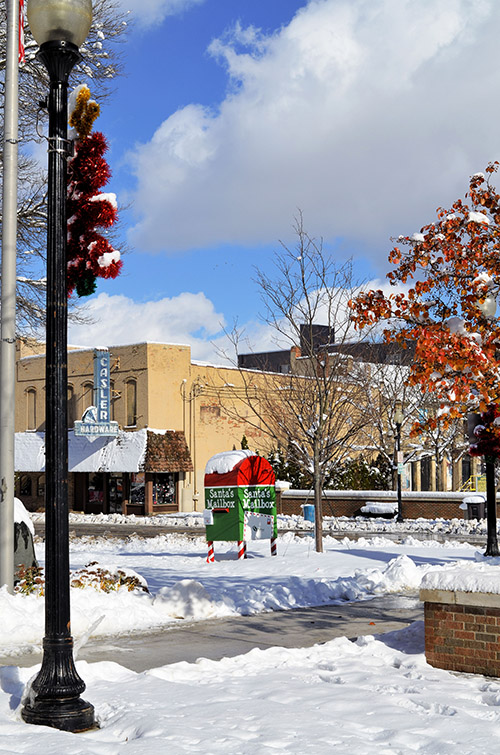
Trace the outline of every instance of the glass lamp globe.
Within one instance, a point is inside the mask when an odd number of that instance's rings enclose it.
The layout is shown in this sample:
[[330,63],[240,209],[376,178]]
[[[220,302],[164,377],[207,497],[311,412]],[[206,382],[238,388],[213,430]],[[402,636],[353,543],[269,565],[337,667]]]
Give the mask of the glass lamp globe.
[[28,0],[27,17],[31,31],[36,41],[39,46],[48,41],[63,41],[71,43],[79,47],[84,41],[89,31],[92,20],[92,0]]
[[394,411],[394,420],[396,424],[401,425],[403,421],[403,409],[402,402],[400,401],[396,401]]

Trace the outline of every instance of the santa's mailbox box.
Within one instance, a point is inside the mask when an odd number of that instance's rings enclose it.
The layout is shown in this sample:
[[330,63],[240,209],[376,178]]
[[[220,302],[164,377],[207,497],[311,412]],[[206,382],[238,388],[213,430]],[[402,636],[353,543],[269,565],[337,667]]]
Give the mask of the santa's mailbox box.
[[271,554],[276,555],[277,520],[276,514],[275,473],[267,460],[247,450],[218,453],[208,461],[205,471],[205,507],[204,516],[209,553],[208,561],[214,561],[213,545],[214,541],[238,541],[238,557],[246,558],[246,541],[269,539],[271,543]]

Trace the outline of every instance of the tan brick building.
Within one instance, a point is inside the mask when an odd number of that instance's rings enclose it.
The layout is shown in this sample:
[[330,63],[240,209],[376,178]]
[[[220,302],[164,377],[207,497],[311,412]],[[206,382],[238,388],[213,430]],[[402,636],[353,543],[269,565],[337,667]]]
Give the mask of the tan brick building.
[[[189,346],[157,343],[140,343],[126,346],[109,347],[111,390],[110,418],[119,424],[119,436],[90,439],[74,436],[74,423],[94,401],[93,369],[94,349],[71,348],[68,352],[68,426],[70,507],[87,512],[121,512],[124,505],[130,513],[152,513],[166,511],[202,509],[204,467],[208,459],[216,453],[240,447],[242,436],[246,435],[251,448],[266,452],[271,441],[257,428],[243,419],[251,410],[242,402],[236,417],[234,408],[241,380],[239,370],[192,362]],[[36,509],[44,505],[45,363],[43,343],[18,343],[16,365],[16,492],[29,508]],[[225,395],[233,411],[225,411]],[[256,372],[256,381],[263,378]]]

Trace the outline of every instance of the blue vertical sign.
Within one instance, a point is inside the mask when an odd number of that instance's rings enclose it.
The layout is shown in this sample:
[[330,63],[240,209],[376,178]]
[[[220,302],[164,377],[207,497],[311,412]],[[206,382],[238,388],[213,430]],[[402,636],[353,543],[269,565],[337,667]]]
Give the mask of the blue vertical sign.
[[86,409],[81,421],[74,421],[74,435],[84,435],[91,440],[99,436],[113,436],[118,434],[119,430],[118,422],[110,420],[111,393],[110,386],[110,353],[106,350],[94,350],[94,405]]
[[94,350],[94,398],[97,411],[97,422],[109,422],[110,418],[110,356],[109,351],[99,350]]

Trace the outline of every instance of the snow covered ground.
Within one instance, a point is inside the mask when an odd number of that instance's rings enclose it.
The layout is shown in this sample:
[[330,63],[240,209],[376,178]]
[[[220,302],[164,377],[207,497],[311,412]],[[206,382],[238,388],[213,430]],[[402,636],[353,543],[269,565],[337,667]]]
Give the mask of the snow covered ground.
[[[0,753],[95,753],[99,755],[126,753],[276,753],[329,753],[333,750],[360,755],[374,751],[390,755],[402,753],[494,753],[500,734],[500,681],[473,676],[456,675],[427,666],[423,652],[423,630],[420,622],[405,630],[351,642],[343,638],[307,649],[272,648],[217,662],[203,659],[194,664],[180,663],[137,674],[115,664],[78,662],[78,671],[88,686],[84,697],[94,704],[101,729],[77,735],[26,725],[20,720],[18,708],[24,685],[37,668],[0,667]],[[88,635],[118,635],[131,630],[157,628],[175,622],[361,599],[393,592],[415,595],[424,574],[453,567],[482,569],[477,547],[455,542],[416,541],[411,535],[400,544],[381,537],[354,541],[325,538],[325,554],[314,553],[313,537],[296,538],[291,532],[278,538],[278,558],[270,557],[268,542],[250,543],[248,560],[237,561],[235,545],[216,543],[216,564],[206,564],[206,543],[200,538],[174,534],[145,539],[82,538],[71,542],[71,568],[78,569],[92,561],[114,572],[118,568],[146,579],[150,592],[120,590],[106,594],[91,589],[72,589],[73,632],[77,643]],[[0,590],[0,649],[20,652],[39,645],[43,632],[43,599],[34,595],[12,597]],[[43,561],[43,546],[37,545],[38,558]]]

